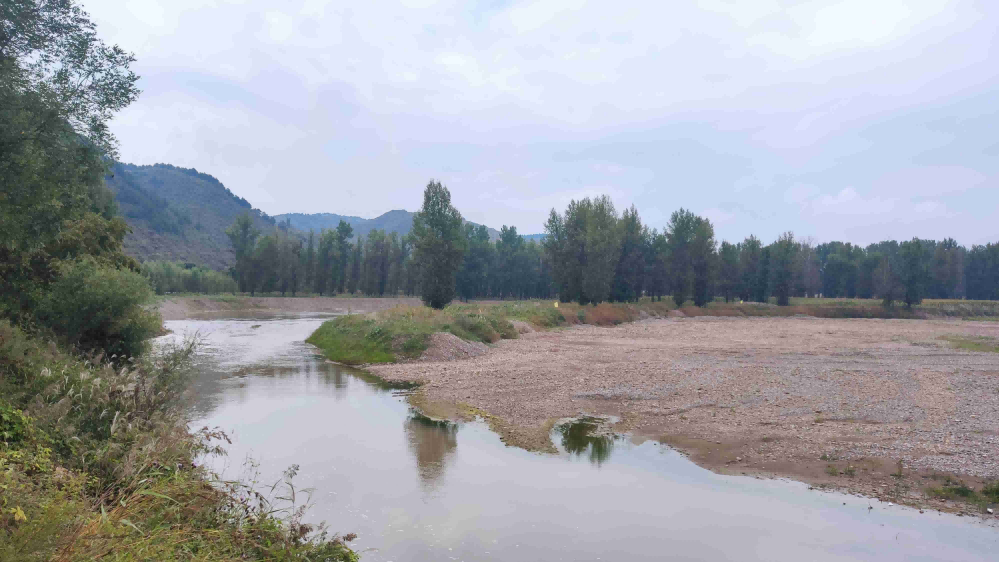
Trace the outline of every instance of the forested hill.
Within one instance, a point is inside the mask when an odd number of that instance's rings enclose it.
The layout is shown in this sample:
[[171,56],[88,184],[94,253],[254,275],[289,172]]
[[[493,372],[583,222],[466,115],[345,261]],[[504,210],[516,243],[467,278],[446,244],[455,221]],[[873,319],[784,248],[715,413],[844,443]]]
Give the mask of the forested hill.
[[[290,222],[291,227],[304,232],[335,228],[341,219],[353,226],[355,237],[366,237],[374,229],[406,235],[411,230],[414,213],[406,210],[393,210],[371,219],[327,213],[307,214],[297,213],[269,216],[232,192],[213,176],[196,170],[161,164],[141,166],[116,163],[106,181],[115,195],[119,208],[132,230],[125,240],[126,252],[141,261],[158,260],[188,262],[216,269],[226,269],[236,262],[225,230],[241,215],[249,211],[259,231],[264,233],[272,231],[278,223]],[[497,241],[500,231],[487,227],[491,241]],[[539,239],[542,235],[529,235],[524,237]]]
[[[329,213],[318,213],[314,214],[292,213],[273,216],[280,222],[290,221],[291,227],[304,231],[313,230],[317,232],[323,229],[331,229],[336,227],[340,220],[344,220],[353,227],[355,236],[366,237],[371,230],[382,230],[389,233],[394,232],[400,235],[408,234],[412,227],[413,212],[402,210],[392,210],[372,219],[366,219],[354,216],[346,216]],[[491,241],[499,240],[499,231],[493,228],[487,227]],[[478,226],[475,222],[470,224]]]
[[235,261],[225,229],[240,215],[249,212],[257,226],[263,233],[272,230],[276,223],[275,219],[254,208],[244,199],[235,195],[213,176],[190,169],[181,168],[166,164],[139,166],[128,164],[115,164],[106,182],[115,195],[121,212],[133,231],[125,239],[126,252],[141,260],[166,260],[188,262],[220,269],[230,267]]

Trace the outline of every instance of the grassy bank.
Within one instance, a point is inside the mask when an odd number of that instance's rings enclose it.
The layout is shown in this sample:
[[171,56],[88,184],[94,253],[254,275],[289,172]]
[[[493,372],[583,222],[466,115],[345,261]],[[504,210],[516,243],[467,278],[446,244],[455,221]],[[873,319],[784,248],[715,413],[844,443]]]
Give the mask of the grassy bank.
[[301,522],[303,508],[257,494],[251,485],[222,481],[194,464],[204,454],[221,454],[218,444],[226,439],[222,433],[190,433],[174,399],[187,387],[191,371],[189,366],[192,344],[135,359],[80,357],[33,337],[0,320],[0,560],[7,562],[117,560],[357,560],[343,540]]
[[643,318],[671,316],[678,317],[717,316],[732,317],[776,317],[809,316],[824,318],[895,318],[962,317],[989,318],[999,315],[999,302],[983,301],[932,301],[910,310],[903,307],[885,308],[877,300],[839,299],[793,299],[791,306],[781,307],[767,303],[714,302],[699,308],[690,304],[677,308],[671,300],[655,301],[644,299],[635,303],[602,303],[596,306],[561,303],[556,307],[552,301],[487,301],[453,305],[439,311],[419,306],[402,306],[371,314],[342,316],[326,322],[306,340],[321,349],[330,360],[349,365],[392,362],[419,357],[427,348],[430,335],[436,332],[447,332],[467,341],[487,343],[519,337],[513,322],[525,322],[535,329],[548,329],[577,324],[610,326]]

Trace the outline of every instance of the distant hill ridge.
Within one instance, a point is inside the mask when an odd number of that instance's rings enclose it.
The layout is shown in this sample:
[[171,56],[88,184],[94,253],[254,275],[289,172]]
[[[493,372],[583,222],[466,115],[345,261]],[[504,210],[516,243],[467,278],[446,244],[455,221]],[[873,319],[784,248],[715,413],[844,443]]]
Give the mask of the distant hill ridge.
[[[409,233],[412,227],[414,212],[403,210],[392,210],[372,219],[366,219],[354,216],[347,216],[330,213],[317,213],[313,214],[293,213],[275,215],[274,218],[280,222],[290,221],[291,226],[296,229],[304,231],[335,228],[340,220],[344,220],[354,228],[355,236],[365,236],[373,230],[383,230],[387,232],[395,232],[402,236]],[[498,240],[500,232],[493,228],[487,227],[491,240]],[[477,226],[477,223],[469,223]]]
[[[259,231],[268,232],[287,220],[293,229],[305,232],[336,227],[342,219],[352,225],[356,236],[366,236],[374,229],[406,235],[411,231],[414,213],[406,210],[392,210],[372,219],[328,213],[305,214],[293,213],[271,216],[254,207],[245,199],[236,195],[213,176],[194,169],[177,167],[169,164],[139,165],[116,163],[105,181],[115,195],[122,214],[131,228],[125,240],[126,252],[141,260],[165,260],[187,262],[223,270],[234,264],[235,259],[225,230],[242,214],[249,213]],[[500,231],[487,227],[492,240],[498,239]],[[535,234],[524,237],[540,241],[543,235]]]

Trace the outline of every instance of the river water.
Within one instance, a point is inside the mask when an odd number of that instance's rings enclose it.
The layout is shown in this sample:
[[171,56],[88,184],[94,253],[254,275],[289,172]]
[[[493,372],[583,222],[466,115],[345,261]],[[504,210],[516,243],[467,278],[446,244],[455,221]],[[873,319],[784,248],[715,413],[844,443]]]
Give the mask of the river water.
[[999,530],[976,520],[894,506],[871,499],[811,490],[799,482],[718,475],[699,467],[669,448],[649,441],[636,445],[624,437],[594,436],[585,420],[552,431],[559,455],[533,453],[505,445],[484,423],[445,424],[422,417],[407,406],[405,389],[392,389],[361,373],[326,362],[304,339],[324,321],[321,317],[245,318],[166,321],[172,333],[162,342],[198,333],[202,339],[191,403],[192,428],[220,426],[234,439],[227,456],[214,462],[225,477],[245,476],[254,470],[262,484],[277,482],[286,467],[298,465],[295,487],[313,489],[307,520],[327,522],[334,531],[359,535],[352,545],[364,561],[485,560],[731,560],[735,561],[930,560],[966,561],[999,559]]

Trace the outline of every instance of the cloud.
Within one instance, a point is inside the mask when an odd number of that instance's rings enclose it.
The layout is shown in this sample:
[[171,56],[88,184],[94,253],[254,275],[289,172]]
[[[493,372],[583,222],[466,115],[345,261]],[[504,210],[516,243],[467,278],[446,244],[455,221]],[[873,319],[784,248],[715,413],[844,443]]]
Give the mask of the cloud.
[[812,201],[812,209],[815,214],[856,215],[884,215],[890,213],[895,207],[896,203],[895,199],[886,199],[876,196],[865,198],[859,195],[853,187],[846,187],[834,195],[825,194]]
[[931,214],[929,200],[945,206],[940,228],[963,241],[999,236],[989,212],[999,201],[995,135],[999,70],[993,46],[999,8],[990,3],[833,0],[801,3],[712,1],[616,3],[565,0],[469,4],[455,0],[406,0],[387,10],[381,3],[329,3],[318,0],[205,2],[194,0],[144,1],[87,0],[102,37],[136,53],[143,95],[112,124],[126,162],[168,162],[213,173],[235,192],[269,212],[324,211],[373,216],[392,208],[416,208],[428,177],[445,179],[465,215],[494,226],[513,224],[523,231],[539,232],[550,207],[577,195],[609,191],[620,209],[634,203],[648,224],[661,227],[674,209],[741,210],[732,218],[717,214],[719,236],[739,240],[752,233],[769,240],[788,229],[826,239],[851,237],[854,242],[921,235],[906,213]]

